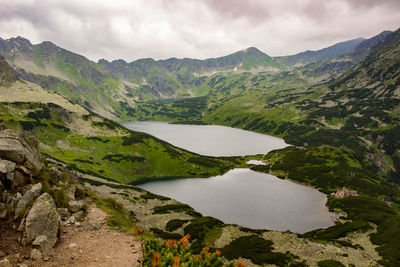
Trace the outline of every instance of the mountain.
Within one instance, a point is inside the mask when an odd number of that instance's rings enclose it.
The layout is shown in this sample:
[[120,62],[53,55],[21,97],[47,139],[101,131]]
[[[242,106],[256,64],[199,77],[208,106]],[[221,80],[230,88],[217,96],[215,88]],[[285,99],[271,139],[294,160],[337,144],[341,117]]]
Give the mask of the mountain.
[[338,43],[323,49],[315,51],[308,50],[294,55],[278,57],[275,57],[276,60],[283,64],[290,66],[299,66],[307,64],[330,59],[338,57],[346,54],[352,51],[358,45],[366,39],[363,38],[354,39],[347,41]]
[[349,57],[356,58],[362,58],[375,51],[382,44],[391,36],[393,32],[391,31],[384,31],[379,34],[369,39],[367,39],[358,44],[354,49],[354,50],[349,53],[348,54]]
[[34,45],[28,40],[21,37],[17,37],[6,40],[0,39],[0,52],[15,69],[22,79],[39,84],[44,88],[67,97],[71,102],[80,104],[91,110],[108,118],[115,119],[127,119],[132,116],[132,110],[136,105],[136,101],[164,98],[173,98],[197,96],[208,92],[206,87],[202,92],[197,91],[197,86],[203,81],[203,77],[220,72],[267,71],[278,71],[285,68],[266,54],[257,49],[252,47],[224,57],[203,60],[170,58],[166,60],[141,59],[128,63],[123,60],[117,60],[110,62],[103,59],[97,63],[93,62],[82,56],[59,47],[48,41]]
[[4,85],[6,86],[10,85],[18,79],[16,74],[14,70],[9,66],[4,57],[0,55],[0,86]]

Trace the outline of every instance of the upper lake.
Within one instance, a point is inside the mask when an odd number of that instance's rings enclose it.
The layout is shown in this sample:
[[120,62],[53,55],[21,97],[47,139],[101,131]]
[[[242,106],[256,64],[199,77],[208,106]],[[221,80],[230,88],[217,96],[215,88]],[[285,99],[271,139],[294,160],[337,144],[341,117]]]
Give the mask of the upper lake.
[[202,155],[215,156],[237,156],[263,154],[275,149],[279,149],[287,146],[283,139],[267,135],[230,127],[211,125],[189,125],[171,124],[164,122],[128,122],[122,124],[126,127],[134,131],[145,132],[170,143],[176,146]]
[[[149,182],[138,186],[153,193],[167,196],[189,205],[206,216],[212,216],[221,220],[226,223],[232,223],[251,228],[280,230],[281,231],[290,230],[294,232],[301,233],[320,228],[325,228],[333,225],[334,213],[329,212],[325,205],[327,197],[316,189],[278,178],[268,174],[255,172],[248,169],[234,169],[223,175],[209,178],[191,178]],[[287,146],[282,139],[270,136],[223,126],[187,125],[170,124],[162,122],[130,122],[122,124],[132,130],[148,133],[177,146],[199,154],[215,156],[230,156],[264,154],[274,149],[282,148]],[[260,162],[254,161],[257,165]]]

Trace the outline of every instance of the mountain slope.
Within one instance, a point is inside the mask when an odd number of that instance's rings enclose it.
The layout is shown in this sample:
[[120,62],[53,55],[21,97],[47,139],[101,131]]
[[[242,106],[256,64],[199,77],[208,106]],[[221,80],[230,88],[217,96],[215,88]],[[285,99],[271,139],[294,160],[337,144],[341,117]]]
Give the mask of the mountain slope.
[[15,75],[15,71],[9,66],[4,57],[0,55],[0,86],[5,85],[3,86],[7,86],[11,84],[17,80],[18,79],[16,73]]
[[363,38],[354,39],[347,41],[338,43],[323,49],[315,51],[308,50],[291,56],[275,57],[278,61],[286,65],[293,66],[298,66],[325,60],[330,59],[344,55],[350,52],[358,45],[366,39]]

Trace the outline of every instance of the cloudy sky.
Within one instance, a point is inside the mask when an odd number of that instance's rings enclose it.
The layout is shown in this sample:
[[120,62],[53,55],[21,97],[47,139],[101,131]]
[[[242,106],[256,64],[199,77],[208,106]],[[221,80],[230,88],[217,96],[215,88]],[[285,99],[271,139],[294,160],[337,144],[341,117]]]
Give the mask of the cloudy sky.
[[286,55],[308,50],[317,50],[338,42],[359,37],[371,37],[384,30],[395,30],[400,27],[400,0],[395,0],[0,0],[0,37],[6,39],[11,37],[22,36],[36,43],[48,40],[62,47],[85,56],[96,61],[102,57],[110,60],[120,58],[130,61],[140,58],[149,57],[157,58],[182,57],[202,58],[222,56],[254,45],[271,56]]

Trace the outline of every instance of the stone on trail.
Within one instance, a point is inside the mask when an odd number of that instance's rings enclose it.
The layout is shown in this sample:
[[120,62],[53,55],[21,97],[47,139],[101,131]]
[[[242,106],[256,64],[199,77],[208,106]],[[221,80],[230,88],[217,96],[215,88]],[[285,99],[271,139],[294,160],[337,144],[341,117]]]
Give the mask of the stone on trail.
[[37,260],[41,260],[42,258],[42,254],[38,249],[34,248],[35,249],[32,249],[30,257],[31,259],[37,261]]
[[83,204],[81,201],[79,201],[71,200],[70,202],[69,200],[68,207],[69,211],[72,213],[78,212],[82,208]]
[[48,193],[44,193],[38,198],[37,198],[26,218],[25,228],[24,235],[23,243],[27,244],[35,240],[38,236],[43,235],[47,236],[49,243],[53,248],[57,241],[57,237],[59,226],[60,217],[59,217],[55,203],[52,197]]
[[40,235],[34,240],[32,244],[33,246],[38,248],[41,252],[43,257],[44,256],[45,257],[53,255],[54,251],[48,240],[47,236],[43,235]]
[[0,267],[13,267],[9,260],[7,258],[3,258],[5,259],[0,260]]

